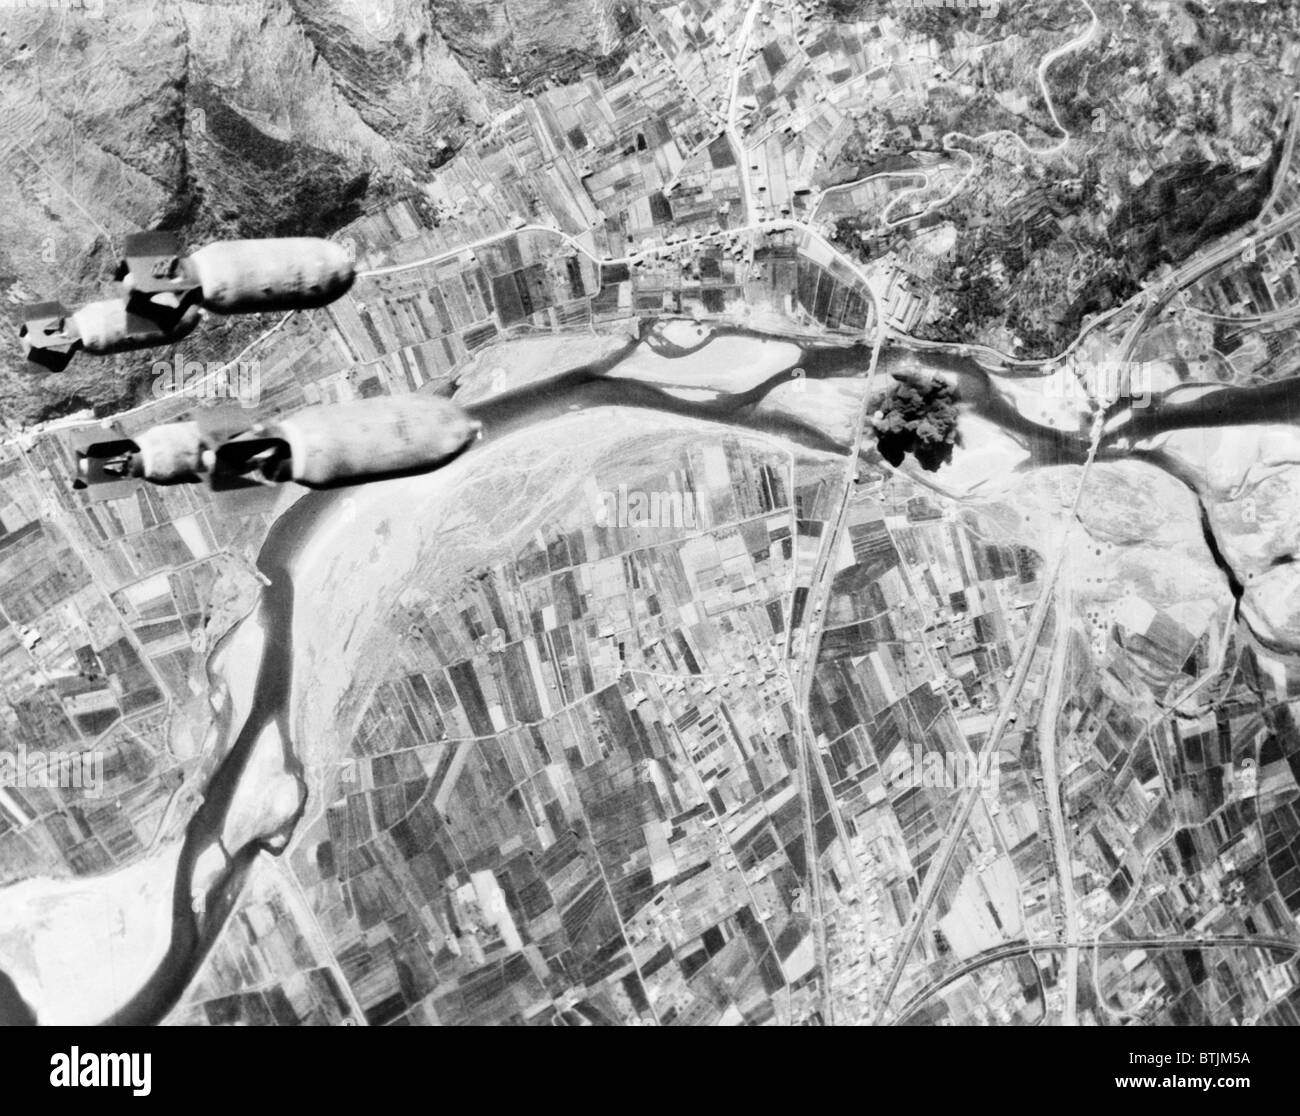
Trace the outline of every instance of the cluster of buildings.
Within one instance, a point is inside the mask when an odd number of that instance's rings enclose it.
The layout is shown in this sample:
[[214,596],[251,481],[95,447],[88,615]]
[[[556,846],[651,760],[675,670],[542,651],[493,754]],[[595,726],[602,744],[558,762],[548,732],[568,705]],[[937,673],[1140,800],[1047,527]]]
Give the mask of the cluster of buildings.
[[[778,674],[801,524],[786,456],[733,438],[715,442],[682,441],[646,472],[611,464],[563,522],[512,557],[453,587],[435,570],[408,586],[393,613],[393,658],[366,709],[332,797],[286,858],[346,986],[368,1023],[727,1023],[811,1020],[818,1010],[814,950],[805,896],[809,871],[790,693]],[[646,491],[670,483],[685,487],[701,511],[697,525],[626,523],[600,512],[598,493],[625,483]],[[267,967],[249,959],[259,946],[243,932],[222,941],[208,975],[182,1012],[230,1012],[244,981],[222,982],[215,974]],[[264,987],[246,1012],[264,1013]]]
[[[214,494],[198,488],[109,485],[74,493],[75,455],[88,444],[187,416],[201,400],[177,395],[99,425],[58,424],[0,449],[5,494],[0,510],[0,575],[5,587],[0,647],[3,735],[9,745],[105,752],[110,794],[90,805],[77,787],[0,789],[0,880],[109,868],[155,841],[168,803],[202,760],[202,664],[212,638],[253,605],[259,587],[255,560],[269,525],[293,493]],[[374,276],[329,309],[281,321],[255,352],[263,411],[284,413],[312,403],[405,392],[449,381],[467,358],[503,333],[588,328],[596,314],[625,319],[652,303],[674,305],[682,285],[691,286],[700,307],[721,305],[708,288],[741,296],[731,252],[645,280],[613,280],[592,257],[624,252],[629,239],[665,226],[662,193],[696,145],[713,136],[708,116],[665,68],[660,50],[647,37],[618,74],[590,78],[525,102],[485,140],[444,166],[425,193],[363,218],[342,233],[363,261],[433,259],[426,266]],[[706,228],[726,226],[727,187],[720,183],[695,209],[709,212]],[[794,264],[766,268],[793,286]],[[587,254],[568,246],[559,233],[583,236]],[[547,225],[540,231],[515,230],[530,221]]]
[[1133,715],[1133,697],[1111,670],[1085,671],[1062,710],[1062,732],[1067,734],[1064,792],[1075,831],[1075,879],[1085,934],[1111,928],[1110,938],[1168,941],[1183,949],[1106,951],[1098,983],[1106,995],[1102,1009],[1147,1023],[1186,1024],[1260,1022],[1270,1004],[1300,984],[1300,973],[1291,953],[1213,948],[1218,939],[1285,942],[1293,937],[1300,905],[1300,872],[1293,851],[1300,828],[1296,808],[1300,743],[1291,702],[1261,715],[1256,692],[1238,677],[1221,699],[1172,722],[1147,727]]
[[[852,548],[834,580],[809,708],[818,747],[867,895],[859,897],[837,849],[827,857],[834,886],[831,956],[838,1003],[846,1019],[869,1019],[893,963],[926,873],[951,823],[959,796],[973,784],[962,773],[981,774],[979,816],[960,841],[893,1001],[896,1008],[948,966],[1010,939],[1050,931],[1047,849],[1035,782],[1032,735],[1013,722],[990,755],[984,747],[1040,585],[1037,555],[996,541],[997,531],[898,477],[869,472],[860,478],[849,510],[848,533]],[[1012,995],[1005,1011],[1033,1012]],[[1028,689],[1042,672],[1036,663]]]
[[[810,698],[813,744],[828,773],[833,801],[801,782],[800,713],[781,659],[792,625],[801,625],[819,540],[836,507],[837,467],[800,465],[792,479],[784,457],[731,438],[675,444],[650,471],[615,465],[591,478],[592,493],[558,528],[454,588],[430,575],[407,589],[392,616],[394,659],[368,705],[327,807],[299,837],[287,861],[345,985],[369,1023],[761,1023],[863,1018],[870,1009],[960,787],[890,783],[887,762],[895,748],[962,754],[980,749],[1038,578],[1030,555],[991,542],[909,483],[870,473],[856,489]],[[1044,854],[1020,734],[1009,734],[999,750],[1000,788],[962,848],[899,1002],[940,966],[1023,932],[1021,908],[1046,899]],[[600,492],[680,486],[700,511],[691,524],[628,522],[604,513]],[[232,993],[209,981],[184,1010],[229,1012]],[[215,966],[231,966],[254,945],[234,936],[222,943]],[[824,915],[825,946],[810,916],[815,895]]]
[[[1291,374],[1300,340],[1296,316],[1288,311],[1300,298],[1300,286],[1294,277],[1300,249],[1294,229],[1269,238],[1250,237],[1244,250],[1185,291],[1183,299],[1175,306],[1170,320],[1146,343],[1148,348],[1158,344],[1177,353],[1186,363],[1192,378],[1240,384],[1264,383]],[[1300,170],[1295,163],[1294,146],[1300,127],[1300,114],[1295,112],[1273,185],[1272,195],[1254,225],[1268,226],[1285,217],[1300,191]]]
[[[328,790],[281,861],[256,865],[232,921],[175,1018],[207,1022],[726,1023],[849,1021],[869,1016],[964,787],[888,777],[895,752],[955,759],[982,755],[1041,585],[1038,555],[1002,542],[992,521],[869,466],[859,477],[825,615],[805,616],[819,544],[835,514],[841,474],[728,438],[665,448],[654,471],[614,467],[592,479],[571,520],[451,588],[431,569],[393,611],[393,657]],[[464,364],[497,340],[620,327],[651,316],[780,321],[785,332],[862,338],[871,311],[863,280],[822,239],[861,214],[902,220],[958,186],[969,166],[953,155],[897,156],[943,138],[911,122],[935,77],[966,89],[978,43],[961,31],[952,50],[919,39],[890,15],[870,24],[813,22],[808,5],[763,6],[744,35],[745,5],[693,1],[649,11],[618,64],[521,102],[412,195],[343,229],[364,275],[329,308],[280,321],[255,350],[263,410],[451,387]],[[257,556],[270,524],[296,494],[114,485],[73,492],[77,449],[185,415],[197,401],[171,397],[94,428],[60,424],[0,447],[0,744],[103,752],[108,791],[0,787],[0,880],[102,871],[131,861],[169,835],[208,768],[205,654],[258,597]],[[1240,695],[1207,715],[1143,732],[1115,675],[1086,671],[1062,707],[1069,759],[1064,788],[1085,931],[1130,903],[1114,932],[1128,937],[1291,936],[1300,905],[1293,723]],[[997,743],[996,792],[977,805],[895,997],[903,1005],[948,971],[1012,940],[1058,941],[1061,923],[1030,697]],[[1186,951],[1108,950],[1099,962],[1100,1012],[1184,1021],[1300,1010],[1294,965],[1189,945]],[[913,1021],[1036,1023],[1055,1000],[1060,955],[1015,956],[982,967],[918,1005]],[[861,245],[888,326],[909,331],[930,313],[929,282],[953,231],[929,215]],[[1289,234],[1261,247],[1248,273],[1205,281],[1214,312],[1267,311],[1291,298]],[[622,486],[688,497],[699,517],[668,524],[603,513],[603,495]],[[1171,671],[1196,656],[1195,639],[1167,616],[1152,616],[1135,639]],[[825,628],[804,711],[784,654],[812,620]],[[832,171],[870,104],[888,126],[851,181]],[[1047,189],[1018,199],[1009,219],[1025,238],[1052,232],[1056,199]],[[806,713],[823,788],[800,753]],[[1025,692],[1037,694],[1046,664],[1037,656]]]
[[50,436],[0,449],[6,492],[0,515],[0,577],[4,585],[0,639],[0,737],[7,751],[37,748],[51,754],[95,756],[102,761],[107,783],[93,797],[85,786],[0,786],[0,880],[103,871],[128,861],[157,840],[166,808],[180,786],[206,725],[178,733],[172,714],[205,690],[199,654],[208,622],[227,624],[253,601],[251,565],[261,538],[246,519],[227,525],[190,492],[139,488],[115,500],[93,503],[71,493],[71,455],[62,436]]

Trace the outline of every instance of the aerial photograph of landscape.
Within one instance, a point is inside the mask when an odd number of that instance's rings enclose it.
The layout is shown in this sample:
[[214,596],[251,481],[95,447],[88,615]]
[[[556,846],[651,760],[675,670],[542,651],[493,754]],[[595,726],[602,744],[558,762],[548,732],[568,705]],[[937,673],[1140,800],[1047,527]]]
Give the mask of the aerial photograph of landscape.
[[[1300,1026],[1300,0],[0,0],[0,1024],[31,1027],[630,1026],[1222,1028]],[[1247,1088],[1220,1038],[1214,1065],[1131,1069]],[[50,1084],[107,1084],[74,1045]]]

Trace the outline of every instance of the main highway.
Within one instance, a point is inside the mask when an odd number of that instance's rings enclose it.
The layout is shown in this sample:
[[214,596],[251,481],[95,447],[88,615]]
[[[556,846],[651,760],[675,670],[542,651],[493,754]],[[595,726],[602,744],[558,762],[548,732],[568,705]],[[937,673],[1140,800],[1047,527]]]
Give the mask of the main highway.
[[1300,953],[1300,941],[1271,936],[1235,936],[1218,938],[1185,936],[1166,938],[1148,937],[1102,941],[1072,939],[1061,941],[1021,942],[1007,943],[979,953],[919,990],[900,1007],[893,1020],[895,1024],[904,1022],[924,1004],[945,988],[982,968],[1022,956],[1063,950],[1126,951],[1141,949],[1151,951],[1228,948],[1256,948],[1273,952]]
[[[1055,861],[1059,898],[1065,921],[1066,941],[1074,941],[1078,934],[1078,907],[1073,882],[1070,848],[1062,807],[1058,757],[1059,748],[1058,735],[1059,719],[1072,627],[1059,621],[1053,634],[1053,651],[1046,675],[1037,733],[1043,789],[1051,833],[1050,841]],[[1062,1023],[1067,1026],[1077,1025],[1078,947],[1069,946],[1066,953],[1064,978],[1065,998]],[[1058,616],[1063,617],[1070,615],[1068,586],[1061,589]]]
[[[1002,697],[994,722],[981,749],[991,753],[996,750],[1017,709],[1053,599],[1087,478],[1098,449],[1102,428],[1101,421],[1094,421],[1088,454],[1080,473],[1073,500],[1050,570],[1035,602],[1010,684]],[[883,1021],[891,998],[905,970],[907,961],[922,930],[925,919],[937,896],[941,884],[981,793],[981,786],[977,782],[963,791],[957,808],[931,861],[910,915],[893,968],[876,1006],[874,1021],[878,1024]]]

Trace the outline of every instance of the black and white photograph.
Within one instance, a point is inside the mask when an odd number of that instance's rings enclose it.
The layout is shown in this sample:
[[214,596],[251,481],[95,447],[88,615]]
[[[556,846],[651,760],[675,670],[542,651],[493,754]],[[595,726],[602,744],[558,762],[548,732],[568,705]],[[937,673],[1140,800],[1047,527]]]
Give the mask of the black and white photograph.
[[[1238,1092],[1285,1066],[1236,1030],[1300,1023],[1300,0],[0,0],[0,1023],[17,1029],[41,1085],[151,1095],[150,1067],[197,1059],[213,1029],[261,1028],[260,1049],[328,1065],[425,1049],[400,1028],[870,1028],[880,1064],[940,1079],[946,1027],[1005,1052],[1016,1027],[1037,1061],[1078,1050],[1076,1070],[1105,1095]],[[588,1040],[549,1036],[543,1063],[555,1074]],[[320,1027],[387,1028],[343,1046]],[[619,1040],[619,1058],[652,1057],[647,1036]]]

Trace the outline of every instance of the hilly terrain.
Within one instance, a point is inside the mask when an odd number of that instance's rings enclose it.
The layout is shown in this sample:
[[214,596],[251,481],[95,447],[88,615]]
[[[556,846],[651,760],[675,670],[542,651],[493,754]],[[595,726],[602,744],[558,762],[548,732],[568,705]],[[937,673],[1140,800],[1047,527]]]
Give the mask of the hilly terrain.
[[[260,0],[245,4],[206,0],[88,0],[82,8],[0,8],[0,226],[0,306],[10,338],[25,304],[56,296],[68,306],[112,294],[110,279],[123,235],[147,227],[177,229],[195,246],[216,237],[328,234],[370,208],[419,189],[420,180],[540,77],[604,58],[614,47],[613,21],[602,0],[468,0]],[[27,372],[16,343],[0,345],[0,416],[7,425],[25,424],[90,406],[106,410],[126,405],[148,386],[141,368],[172,355],[166,350],[74,364],[58,378]],[[229,354],[260,323],[236,320],[217,323],[186,342],[186,360],[206,360]]]

